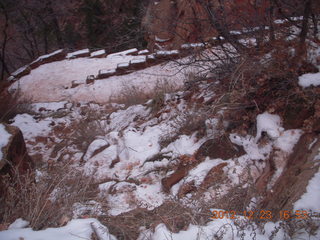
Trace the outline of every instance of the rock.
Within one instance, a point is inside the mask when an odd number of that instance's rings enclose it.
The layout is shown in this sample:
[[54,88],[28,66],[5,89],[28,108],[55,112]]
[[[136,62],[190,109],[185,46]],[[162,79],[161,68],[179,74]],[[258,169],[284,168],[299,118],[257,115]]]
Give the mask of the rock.
[[82,84],[83,83],[77,80],[73,80],[71,86],[71,88],[75,88]]
[[[167,0],[163,0],[155,4],[152,0],[149,5],[147,12],[143,20],[142,24],[146,31],[146,39],[148,43],[148,48],[152,50],[157,48],[158,49],[164,48],[167,49],[176,49],[180,47],[180,45],[186,42],[196,42],[210,35],[215,35],[215,30],[213,29],[208,21],[203,21],[207,15],[205,11],[196,0],[187,1],[179,0],[175,1]],[[198,23],[202,20],[201,24]]]
[[[268,209],[275,213],[276,213],[284,209],[292,210],[293,205],[301,196],[305,191],[310,179],[312,178],[319,168],[316,164],[315,158],[319,154],[320,142],[319,134],[309,133],[301,136],[300,140],[295,146],[280,177],[276,181],[272,189],[268,189],[265,192],[265,197],[257,207],[257,209]],[[270,167],[267,166],[263,174],[268,175],[270,180],[271,175],[267,172],[273,169],[272,165],[274,165],[271,158],[270,160]],[[267,178],[264,186],[259,186],[262,190],[266,189],[266,185],[268,184]],[[257,183],[262,182],[258,180]]]
[[[27,152],[25,142],[22,133],[19,128],[10,125],[4,124],[0,124],[5,126],[5,130],[11,135],[7,143],[2,149],[2,158],[0,161],[0,174],[4,174],[9,173],[12,177],[16,174],[24,174],[29,170],[33,168],[33,162]],[[17,172],[16,173],[12,167],[16,168]]]
[[227,167],[227,163],[221,163],[216,166],[210,169],[210,170],[201,184],[200,188],[203,189],[207,189],[211,186],[215,184],[220,183],[223,178],[224,180],[224,173],[223,169],[226,165]]
[[86,84],[89,84],[94,83],[95,79],[95,76],[93,75],[89,75],[88,77],[87,75]]
[[178,192],[178,197],[181,198],[185,196],[186,194],[196,191],[197,187],[196,189],[195,182],[193,181],[186,183],[181,186]]
[[22,180],[21,176],[25,175],[33,170],[34,164],[30,156],[28,155],[24,139],[22,133],[19,128],[10,125],[4,124],[0,124],[0,126],[4,126],[5,131],[8,133],[8,140],[5,145],[1,147],[0,162],[0,195],[5,194],[4,186],[3,182],[7,175],[13,180],[19,178],[21,182]]
[[196,159],[200,160],[206,158],[204,157],[209,157],[212,159],[221,159],[226,160],[231,158],[235,158],[245,154],[245,152],[242,146],[238,146],[233,144],[227,137],[222,137],[218,139],[212,139],[208,140],[204,143],[201,146],[198,150],[196,154]]
[[161,181],[164,192],[169,193],[172,186],[179,182],[182,179],[187,175],[190,169],[190,165],[185,165],[181,164],[176,171],[169,176],[162,179]]

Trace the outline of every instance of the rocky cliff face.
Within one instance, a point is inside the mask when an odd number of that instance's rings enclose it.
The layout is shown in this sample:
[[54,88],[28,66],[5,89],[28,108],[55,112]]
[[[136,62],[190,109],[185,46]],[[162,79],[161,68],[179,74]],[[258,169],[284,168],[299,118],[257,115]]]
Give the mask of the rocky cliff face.
[[[143,20],[142,24],[146,31],[146,39],[148,43],[148,48],[152,50],[155,49],[175,49],[180,47],[184,43],[201,42],[206,41],[210,38],[217,36],[217,28],[216,21],[212,19],[211,14],[213,14],[224,28],[231,29],[241,28],[244,26],[253,26],[259,21],[264,21],[267,19],[261,19],[262,13],[268,9],[268,4],[266,0],[259,1],[259,4],[255,1],[237,0],[230,0],[221,2],[216,0],[201,1],[195,0],[155,0],[150,2],[147,12]],[[208,8],[215,10],[211,13]]]
[[188,42],[195,42],[203,40],[208,37],[216,34],[215,30],[210,25],[210,23],[206,20],[207,16],[205,11],[199,3],[195,0],[186,1],[182,0],[173,1],[169,0],[163,0],[161,1],[153,1],[150,3],[142,23],[147,32],[146,34],[146,38],[148,42],[148,48],[151,49],[167,48],[172,49],[176,48],[183,43]]

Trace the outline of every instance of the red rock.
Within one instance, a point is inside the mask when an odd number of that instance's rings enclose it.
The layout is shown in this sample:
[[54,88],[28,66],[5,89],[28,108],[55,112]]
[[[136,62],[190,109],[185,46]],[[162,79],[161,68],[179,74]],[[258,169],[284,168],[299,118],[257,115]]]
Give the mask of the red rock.
[[186,183],[181,186],[178,192],[178,197],[181,198],[185,196],[186,194],[196,191],[197,188],[196,187],[194,181],[193,181]]
[[217,158],[225,160],[232,158],[238,157],[245,154],[243,147],[233,144],[228,138],[223,136],[224,137],[222,137],[218,139],[212,139],[208,140],[204,143],[201,146],[198,150],[196,154],[196,159],[204,159],[205,157],[209,157],[212,159],[217,159]]
[[227,163],[221,163],[216,166],[210,169],[210,170],[201,184],[201,189],[206,189],[215,184],[220,183],[223,178],[225,177],[223,169],[226,165],[227,167]]
[[189,172],[190,166],[184,166],[181,164],[176,171],[169,176],[164,178],[161,180],[163,189],[165,193],[166,192],[169,193],[172,186],[179,182],[182,179],[186,176],[187,176],[188,172]]
[[2,148],[3,157],[0,161],[0,195],[4,194],[4,190],[3,181],[8,174],[10,178],[13,179],[19,178],[21,181],[21,176],[22,176],[29,172],[33,171],[34,164],[30,156],[28,155],[23,135],[19,128],[10,125],[4,124],[6,130],[11,136],[9,139],[8,144]]

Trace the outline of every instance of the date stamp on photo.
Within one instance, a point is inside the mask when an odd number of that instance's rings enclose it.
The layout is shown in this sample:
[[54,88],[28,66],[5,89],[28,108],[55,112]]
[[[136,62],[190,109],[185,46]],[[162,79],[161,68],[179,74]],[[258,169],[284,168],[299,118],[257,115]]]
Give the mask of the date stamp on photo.
[[278,220],[282,220],[297,219],[297,220],[308,219],[314,216],[319,217],[320,216],[320,212],[309,212],[305,210],[297,210],[293,211],[287,210],[282,210],[278,212],[274,212],[269,210],[244,211],[235,211],[215,210],[211,210],[210,212],[211,214],[210,219],[212,220],[223,219],[236,219],[240,216],[241,216],[247,219],[273,220],[278,219]]

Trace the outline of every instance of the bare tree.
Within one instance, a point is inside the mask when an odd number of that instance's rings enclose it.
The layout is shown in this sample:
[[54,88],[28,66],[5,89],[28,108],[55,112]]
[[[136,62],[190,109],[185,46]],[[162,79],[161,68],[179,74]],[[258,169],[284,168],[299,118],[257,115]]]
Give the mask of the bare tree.
[[0,58],[1,64],[1,72],[0,81],[4,80],[5,76],[5,74],[10,75],[9,70],[6,63],[6,49],[8,38],[7,30],[8,28],[8,22],[9,20],[7,11],[5,6],[1,1],[0,4],[0,8],[1,14],[4,19],[2,29],[2,38]]

